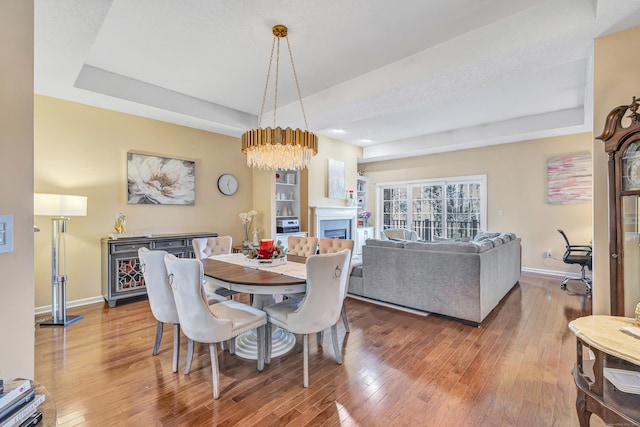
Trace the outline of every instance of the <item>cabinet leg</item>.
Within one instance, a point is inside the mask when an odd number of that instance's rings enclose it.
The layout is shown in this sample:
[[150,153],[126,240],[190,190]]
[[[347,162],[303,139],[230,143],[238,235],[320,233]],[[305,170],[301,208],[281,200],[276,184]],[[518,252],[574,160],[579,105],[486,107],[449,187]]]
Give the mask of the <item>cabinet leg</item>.
[[587,409],[587,398],[586,394],[577,387],[576,408],[580,427],[589,427],[590,418],[591,414]]
[[116,305],[116,300],[111,300],[107,302],[109,303],[108,304],[110,308],[114,308]]

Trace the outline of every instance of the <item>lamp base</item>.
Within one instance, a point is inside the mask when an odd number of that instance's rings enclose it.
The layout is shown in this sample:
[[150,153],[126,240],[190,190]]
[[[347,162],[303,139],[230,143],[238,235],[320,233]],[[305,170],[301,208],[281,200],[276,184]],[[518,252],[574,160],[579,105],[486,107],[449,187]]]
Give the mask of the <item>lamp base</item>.
[[82,315],[78,315],[76,316],[67,316],[66,322],[59,320],[54,321],[52,318],[39,321],[37,323],[42,326],[65,326],[65,327],[73,323],[82,319],[83,317]]

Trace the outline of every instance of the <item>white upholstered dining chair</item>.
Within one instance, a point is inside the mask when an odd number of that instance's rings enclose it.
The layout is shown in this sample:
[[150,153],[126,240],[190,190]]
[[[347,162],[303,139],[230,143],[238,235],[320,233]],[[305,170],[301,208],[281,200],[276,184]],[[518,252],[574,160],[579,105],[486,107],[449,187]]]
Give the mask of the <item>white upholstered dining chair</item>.
[[288,254],[299,256],[308,257],[315,254],[317,249],[318,238],[314,237],[288,236],[287,247],[288,245]]
[[246,331],[257,329],[258,347],[257,367],[258,371],[262,371],[264,367],[265,353],[265,336],[266,314],[262,311],[237,301],[227,300],[209,306],[203,296],[202,287],[204,275],[202,264],[198,259],[181,259],[167,253],[164,258],[169,278],[169,283],[173,292],[178,315],[183,332],[190,340],[209,344],[213,384],[213,399],[218,399],[220,392],[220,384],[217,351],[217,344],[233,338]]
[[[351,256],[351,251],[346,249],[339,252],[308,257],[306,261],[307,284],[306,294],[303,298],[291,299],[263,308],[267,314],[267,325],[266,336],[270,338],[272,325],[276,325],[293,333],[303,335],[303,381],[304,387],[308,387],[309,383],[308,364],[308,335],[319,333],[330,327],[335,356],[338,364],[342,364],[342,356],[337,334],[337,326],[347,285],[349,261]],[[270,363],[271,355],[271,349],[270,340],[267,340],[266,361]]]
[[[354,247],[354,240],[349,239],[327,238],[320,238],[318,241],[318,250],[319,254],[334,253],[348,248],[351,252],[351,256],[349,258],[348,278],[351,274],[352,268],[351,264]],[[350,333],[350,330],[345,308],[343,303],[341,310],[341,314],[346,333]],[[345,291],[344,297],[346,298],[347,293]]]
[[[163,334],[163,327],[165,323],[174,324],[173,362],[172,371],[177,373],[179,362],[180,336],[180,325],[173,294],[169,285],[167,272],[164,260],[165,251],[152,251],[144,247],[139,249],[138,254],[145,283],[148,298],[152,313],[157,321],[156,330],[156,339],[153,351],[154,356],[158,354]],[[188,345],[187,365],[189,365],[193,352],[193,343],[190,339]],[[208,302],[210,304],[226,300],[224,297],[217,296],[211,296]]]
[[[232,236],[217,236],[219,237],[197,238],[192,239],[192,244],[195,256],[198,259],[202,259],[217,255],[228,254],[232,252]],[[233,291],[221,286],[210,280],[205,277],[205,281],[210,285],[206,287],[214,290],[215,294],[233,299],[233,296],[240,292]]]

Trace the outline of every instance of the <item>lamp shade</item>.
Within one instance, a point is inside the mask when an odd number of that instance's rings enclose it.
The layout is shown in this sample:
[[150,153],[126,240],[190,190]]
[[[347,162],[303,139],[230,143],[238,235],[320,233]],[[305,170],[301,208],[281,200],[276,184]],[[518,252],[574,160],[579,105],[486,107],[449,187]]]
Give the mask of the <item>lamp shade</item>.
[[87,197],[84,196],[34,193],[34,214],[44,216],[87,216]]

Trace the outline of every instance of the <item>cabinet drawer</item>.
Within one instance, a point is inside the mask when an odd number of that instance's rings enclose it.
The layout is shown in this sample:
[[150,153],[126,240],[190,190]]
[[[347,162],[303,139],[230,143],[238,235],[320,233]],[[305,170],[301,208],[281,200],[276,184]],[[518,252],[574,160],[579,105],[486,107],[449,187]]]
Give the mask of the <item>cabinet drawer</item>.
[[181,240],[177,240],[157,241],[153,242],[153,248],[156,249],[162,250],[176,248],[183,248],[187,246],[187,240],[185,239],[179,239]]
[[130,243],[126,243],[122,242],[124,243],[119,243],[111,245],[111,253],[133,252],[137,252],[140,248],[144,247],[146,248],[151,249],[151,242]]

